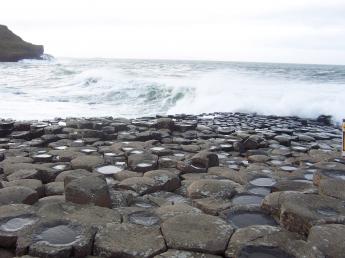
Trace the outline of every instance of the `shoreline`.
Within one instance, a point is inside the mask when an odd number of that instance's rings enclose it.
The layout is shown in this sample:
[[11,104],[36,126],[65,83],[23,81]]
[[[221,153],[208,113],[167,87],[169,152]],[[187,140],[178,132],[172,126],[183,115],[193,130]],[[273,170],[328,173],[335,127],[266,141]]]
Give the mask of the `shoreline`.
[[92,118],[69,118],[38,121],[0,121],[0,257],[6,257],[28,255],[40,257],[84,257],[91,255],[102,257],[120,256],[165,258],[170,257],[239,257],[256,253],[288,257],[342,257],[344,250],[341,241],[345,240],[345,158],[341,156],[341,129],[336,125],[331,125],[329,116],[321,116],[317,119],[306,119],[295,117],[266,116],[253,114],[220,112],[210,114],[145,117],[133,119],[104,117]]

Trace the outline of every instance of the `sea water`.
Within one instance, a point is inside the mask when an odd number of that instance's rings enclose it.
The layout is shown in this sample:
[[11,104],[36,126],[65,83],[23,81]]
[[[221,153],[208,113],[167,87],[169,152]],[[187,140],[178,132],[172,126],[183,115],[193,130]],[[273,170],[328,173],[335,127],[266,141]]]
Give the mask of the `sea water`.
[[309,118],[314,118],[321,114],[332,115],[335,121],[340,121],[345,115],[345,66],[259,63],[230,62],[184,61],[144,60],[88,59],[58,58],[51,60],[37,61],[25,60],[15,63],[0,63],[0,117],[24,120],[31,119],[51,119],[55,117],[108,116],[129,118],[162,114],[174,114],[181,113],[196,114],[214,112],[253,112],[266,115],[294,115]]

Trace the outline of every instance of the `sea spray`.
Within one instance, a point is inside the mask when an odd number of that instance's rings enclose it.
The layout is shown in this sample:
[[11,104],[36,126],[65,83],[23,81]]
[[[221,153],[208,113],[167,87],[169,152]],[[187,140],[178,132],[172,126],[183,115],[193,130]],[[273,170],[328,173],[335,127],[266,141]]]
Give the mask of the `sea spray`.
[[19,119],[41,119],[71,116],[116,116],[135,117],[160,114],[191,113],[198,113],[220,111],[232,111],[253,112],[269,115],[293,115],[314,118],[322,114],[332,115],[336,121],[340,122],[344,115],[342,102],[345,98],[345,66],[305,65],[221,62],[124,60],[106,59],[57,59],[52,60],[36,61],[25,60],[18,63],[0,63],[0,101],[1,117]]

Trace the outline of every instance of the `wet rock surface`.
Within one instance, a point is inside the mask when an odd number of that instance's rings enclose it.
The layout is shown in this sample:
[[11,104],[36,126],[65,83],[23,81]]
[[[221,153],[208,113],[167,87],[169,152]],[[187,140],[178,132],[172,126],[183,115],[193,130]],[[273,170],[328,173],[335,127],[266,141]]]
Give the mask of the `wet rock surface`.
[[343,241],[345,221],[345,160],[340,154],[341,138],[340,129],[323,120],[312,120],[289,117],[263,116],[239,113],[216,113],[199,115],[180,115],[165,117],[149,117],[130,120],[110,117],[98,118],[72,118],[40,122],[0,120],[0,256],[9,257],[147,257],[287,257],[344,257]]

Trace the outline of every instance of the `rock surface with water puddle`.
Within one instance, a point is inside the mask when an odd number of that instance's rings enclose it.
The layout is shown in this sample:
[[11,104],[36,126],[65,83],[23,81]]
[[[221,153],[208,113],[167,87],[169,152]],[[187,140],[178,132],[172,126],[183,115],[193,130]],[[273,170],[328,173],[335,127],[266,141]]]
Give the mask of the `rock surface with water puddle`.
[[43,122],[31,121],[0,122],[0,248],[0,254],[16,252],[16,256],[27,255],[39,257],[86,257],[91,254],[100,257],[213,257],[302,257],[311,258],[332,257],[341,258],[344,252],[342,242],[345,220],[345,158],[340,156],[341,132],[338,127],[319,120],[237,113],[214,113],[198,115],[177,115],[166,117],[150,117],[131,119],[106,117],[100,118],[73,118],[49,120]]

